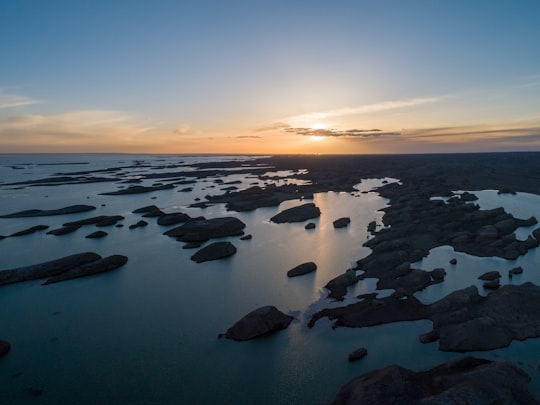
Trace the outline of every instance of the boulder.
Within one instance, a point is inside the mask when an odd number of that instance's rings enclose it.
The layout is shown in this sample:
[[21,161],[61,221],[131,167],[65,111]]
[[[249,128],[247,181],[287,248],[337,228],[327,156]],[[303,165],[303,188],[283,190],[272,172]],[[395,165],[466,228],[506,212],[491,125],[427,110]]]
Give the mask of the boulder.
[[342,228],[348,226],[348,225],[350,222],[351,221],[349,217],[343,217],[333,221],[333,224],[334,228]]
[[293,319],[293,317],[283,313],[273,306],[264,306],[247,314],[224,333],[218,336],[238,341],[242,341],[254,339],[287,328]]
[[140,207],[142,208],[135,209],[132,213],[138,213],[143,214],[151,212],[160,211],[160,210],[157,206],[153,205],[149,205],[151,206]]
[[456,258],[452,258],[449,262],[450,264],[455,265],[457,264],[457,260]]
[[202,217],[191,219],[183,224],[164,233],[165,235],[176,238],[181,241],[188,242],[206,241],[212,238],[216,238],[230,236],[238,236],[243,234],[243,230],[246,225],[240,220],[234,217],[226,217],[207,219]]
[[173,189],[175,186],[171,184],[166,185],[144,186],[134,186],[119,190],[110,192],[100,193],[100,195],[123,195],[136,194],[147,193],[155,191],[162,190]]
[[65,226],[46,232],[48,233],[45,234],[50,235],[48,234],[58,236],[67,234],[72,233],[79,229],[82,225],[73,225],[71,226]]
[[287,272],[287,276],[290,277],[294,277],[299,276],[310,273],[316,270],[317,268],[316,264],[313,262],[306,262],[295,267]]
[[240,236],[240,240],[250,240],[254,237],[250,234],[246,235],[245,235],[241,237]]
[[358,278],[355,270],[349,269],[344,273],[336,277],[328,282],[324,287],[330,291],[328,297],[337,300],[342,301],[347,292],[347,288],[357,282]]
[[499,278],[497,278],[492,280],[486,281],[483,283],[483,287],[487,289],[497,289],[501,286]]
[[352,352],[348,355],[348,360],[351,362],[353,362],[361,359],[365,357],[368,353],[367,349],[362,347]]
[[539,404],[527,388],[531,378],[521,369],[509,362],[498,362],[470,357],[466,357],[456,360],[452,360],[426,371],[417,372],[394,365],[372,371],[355,378],[343,386],[330,404],[335,405],[370,404],[386,405],[393,404],[418,404],[431,405],[454,404],[473,404],[477,405],[500,404],[532,405]]
[[367,231],[371,233],[374,233],[376,229],[377,224],[376,221],[372,221],[368,224],[367,229]]
[[444,268],[436,268],[430,272],[431,278],[435,281],[443,281],[446,275],[446,272]]
[[513,275],[523,274],[523,268],[520,266],[509,270],[508,273],[509,278],[512,278]]
[[198,251],[191,257],[191,261],[192,260],[198,263],[206,261],[210,261],[219,259],[227,257],[235,254],[237,250],[235,246],[230,242],[214,242]]
[[308,230],[314,229],[316,228],[316,224],[312,222],[309,222],[309,223],[305,225],[305,229]]
[[51,277],[42,284],[45,285],[76,278],[84,277],[114,270],[124,265],[128,260],[127,256],[119,255],[114,255],[70,269],[58,275]]
[[302,222],[306,220],[319,217],[321,213],[319,208],[313,203],[307,203],[302,205],[294,207],[284,210],[271,218],[270,220],[275,223],[285,223]]
[[129,229],[135,229],[140,227],[144,227],[148,225],[148,222],[147,222],[143,220],[139,220],[138,222],[129,226]]

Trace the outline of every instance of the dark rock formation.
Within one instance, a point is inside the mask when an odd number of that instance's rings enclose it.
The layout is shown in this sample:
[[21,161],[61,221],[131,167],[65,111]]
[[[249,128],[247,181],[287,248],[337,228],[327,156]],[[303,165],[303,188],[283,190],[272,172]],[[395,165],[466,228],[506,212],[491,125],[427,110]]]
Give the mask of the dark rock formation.
[[164,234],[171,237],[174,237],[181,241],[188,242],[206,241],[212,238],[216,238],[230,236],[237,236],[242,235],[246,224],[234,217],[226,217],[207,219],[201,217],[197,218],[191,219],[182,225],[167,231]]
[[45,285],[76,278],[84,277],[114,270],[124,265],[128,260],[127,256],[119,255],[113,255],[108,257],[75,267],[55,276],[49,278],[43,284]]
[[264,306],[249,313],[237,322],[223,334],[219,336],[238,341],[242,341],[254,339],[283,329],[287,328],[293,319],[293,317],[283,313],[273,306]]
[[450,264],[455,265],[457,264],[457,260],[456,258],[452,258],[449,262]]
[[342,228],[348,226],[350,222],[351,221],[349,217],[343,217],[333,221],[333,224],[334,228]]
[[312,222],[309,222],[309,223],[305,225],[305,229],[308,230],[314,229],[316,228],[316,224]]
[[306,262],[295,267],[287,272],[287,276],[290,277],[294,277],[299,276],[310,273],[316,270],[317,268],[316,264],[313,262]]
[[373,234],[375,232],[377,224],[376,221],[372,221],[368,224],[367,229],[367,231]]
[[307,203],[305,204],[287,209],[279,213],[271,218],[271,221],[277,223],[284,223],[301,222],[313,218],[320,217],[320,209],[313,203]]
[[352,352],[348,355],[348,360],[351,362],[353,362],[361,359],[365,357],[368,353],[367,349],[365,348],[360,348]]
[[478,294],[477,288],[473,286],[457,291],[430,305],[425,305],[412,296],[401,298],[391,296],[379,299],[368,299],[344,307],[324,309],[314,314],[308,324],[311,328],[321,316],[334,320],[333,326],[364,327],[394,322],[427,319],[433,320],[433,330],[421,338],[423,342],[439,340],[439,349],[443,351],[454,351],[461,352],[487,350],[508,346],[512,339],[521,340],[540,336],[540,287],[529,282],[518,286],[506,284],[485,297]]
[[13,237],[23,236],[25,235],[32,234],[39,231],[48,229],[50,227],[46,225],[38,225],[26,229],[21,231],[16,232],[8,236]]
[[514,275],[522,274],[523,272],[523,268],[520,266],[513,268],[508,271],[508,274],[509,278],[512,278],[513,274]]
[[382,405],[399,404],[473,404],[477,405],[500,404],[533,405],[538,403],[527,388],[531,378],[521,369],[509,362],[494,362],[487,360],[469,357],[456,360],[449,361],[427,371],[417,372],[394,365],[381,369],[375,370],[355,378],[342,387],[333,401],[331,405],[374,404]]
[[159,211],[161,210],[157,207],[158,206],[152,205],[143,207],[133,210],[132,213],[138,213],[142,214],[150,212]]
[[0,340],[0,357],[2,357],[8,353],[10,351],[11,347],[10,343],[9,342],[4,340]]
[[201,247],[202,243],[198,242],[188,242],[182,246],[182,249],[193,249]]
[[358,277],[355,270],[349,269],[344,273],[336,277],[328,282],[324,287],[330,291],[328,297],[337,300],[342,301],[347,292],[347,288],[357,282],[359,278]]
[[78,227],[86,225],[90,225],[94,224],[97,226],[108,226],[115,225],[119,221],[124,219],[124,217],[119,215],[113,216],[98,216],[84,219],[77,221],[68,222],[63,224],[63,227]]
[[200,263],[206,261],[216,260],[230,256],[236,253],[237,249],[231,242],[215,242],[197,251],[192,257],[191,255],[191,260]]
[[136,194],[147,193],[156,191],[169,189],[173,189],[175,186],[171,184],[166,185],[148,186],[134,186],[124,189],[110,192],[100,193],[100,195],[121,195]]
[[483,287],[487,289],[498,289],[500,286],[500,279],[498,278],[492,280],[486,281],[483,283]]
[[478,279],[486,281],[491,281],[499,279],[501,276],[501,274],[497,271],[491,271],[487,272],[478,277]]
[[160,216],[159,216],[157,221],[158,225],[166,226],[173,225],[180,223],[184,223],[190,219],[190,216],[184,213],[170,213],[168,214],[164,214]]
[[65,226],[47,232],[47,235],[53,235],[58,236],[67,234],[72,233],[79,229],[82,225],[74,225],[70,226]]
[[446,275],[446,272],[444,268],[436,268],[430,272],[431,278],[435,281],[443,281]]
[[148,222],[147,222],[143,220],[139,220],[138,222],[129,226],[129,229],[135,229],[140,227],[144,227],[148,225]]
[[101,259],[101,256],[95,253],[87,252],[69,256],[51,261],[25,267],[5,270],[0,271],[0,285],[49,277],[65,272],[72,269]]
[[241,237],[240,236],[240,240],[250,240],[254,237],[250,234],[246,235],[245,235]]
[[85,238],[94,239],[102,238],[108,235],[108,233],[103,231],[97,231],[85,236]]
[[27,217],[50,216],[61,215],[77,213],[86,212],[86,211],[95,210],[96,208],[95,206],[85,205],[74,205],[59,209],[47,210],[43,210],[37,209],[22,211],[10,214],[0,216],[0,218],[18,218]]

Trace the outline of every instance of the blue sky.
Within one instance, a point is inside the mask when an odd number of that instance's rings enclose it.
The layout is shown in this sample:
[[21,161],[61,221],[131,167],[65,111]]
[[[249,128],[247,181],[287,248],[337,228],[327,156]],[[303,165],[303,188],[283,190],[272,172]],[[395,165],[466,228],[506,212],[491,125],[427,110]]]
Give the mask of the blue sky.
[[0,0],[0,152],[61,152],[82,151],[141,152],[366,153],[520,150],[540,149],[540,2],[534,1],[210,1],[14,1]]

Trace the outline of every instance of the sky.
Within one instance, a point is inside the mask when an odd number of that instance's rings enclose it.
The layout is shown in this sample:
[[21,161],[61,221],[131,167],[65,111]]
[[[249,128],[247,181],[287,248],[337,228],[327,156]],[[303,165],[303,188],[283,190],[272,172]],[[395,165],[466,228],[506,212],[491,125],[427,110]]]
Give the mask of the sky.
[[540,0],[455,0],[309,0],[210,0],[125,0],[0,0],[0,153],[83,152],[164,153],[245,153],[268,154],[324,153],[347,154],[508,151],[540,150]]

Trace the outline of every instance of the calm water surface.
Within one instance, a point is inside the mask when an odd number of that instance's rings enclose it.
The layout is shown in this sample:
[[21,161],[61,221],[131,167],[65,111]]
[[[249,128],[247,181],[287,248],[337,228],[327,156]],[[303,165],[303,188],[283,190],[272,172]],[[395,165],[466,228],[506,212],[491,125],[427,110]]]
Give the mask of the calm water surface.
[[[280,210],[303,203],[298,200],[245,213],[227,212],[222,204],[204,209],[188,208],[195,198],[223,192],[214,180],[241,181],[240,189],[256,184],[292,182],[290,172],[275,172],[270,168],[265,180],[235,174],[198,181],[191,193],[178,192],[180,188],[147,194],[119,196],[99,196],[101,192],[116,190],[120,183],[102,183],[16,189],[3,186],[0,195],[0,214],[33,208],[50,209],[75,204],[92,204],[99,208],[91,213],[38,218],[0,219],[0,234],[6,235],[40,223],[58,228],[62,223],[95,215],[124,215],[123,228],[107,228],[108,236],[97,241],[83,238],[96,229],[88,225],[71,234],[57,237],[42,233],[0,241],[0,269],[37,263],[84,251],[94,251],[102,255],[123,254],[129,257],[128,264],[115,272],[46,286],[34,281],[1,287],[0,296],[0,338],[12,342],[12,351],[0,361],[0,403],[39,403],[228,404],[249,403],[272,404],[320,404],[328,402],[344,382],[358,374],[394,363],[420,370],[461,355],[438,352],[436,344],[420,345],[418,335],[431,329],[431,321],[406,322],[372,328],[332,330],[328,320],[320,320],[312,330],[305,326],[312,313],[331,304],[325,298],[324,285],[371,251],[361,245],[369,238],[365,228],[372,219],[380,223],[387,201],[369,190],[383,183],[381,179],[359,180],[358,193],[317,193],[313,199],[322,212],[315,230],[306,231],[303,223],[277,225],[268,220]],[[158,226],[152,217],[147,227],[131,230],[127,226],[141,219],[133,210],[153,203],[167,212],[183,211],[190,215],[211,217],[234,215],[247,224],[246,232],[254,236],[250,241],[229,238],[239,250],[236,255],[224,260],[196,264],[188,259],[195,252],[181,249],[181,244],[161,234],[169,228]],[[138,161],[156,165],[237,159],[249,164],[249,157],[116,155],[0,155],[0,181],[5,183],[46,177],[56,172],[72,172],[131,165]],[[455,252],[449,247],[439,247],[416,265],[425,269],[447,267],[447,281],[417,294],[422,301],[431,302],[458,288],[479,284],[476,277],[488,269],[502,272],[521,264],[526,272],[510,281],[516,283],[530,280],[540,284],[537,249],[514,261],[473,257]],[[297,318],[287,330],[259,340],[240,343],[216,338],[242,316],[261,305],[273,305]],[[487,191],[479,193],[481,208],[503,205],[517,217],[540,216],[540,197],[527,195],[503,196]],[[485,357],[519,360],[537,384],[538,372],[530,351],[538,352],[539,339],[511,343],[510,348],[479,354]],[[306,261],[317,262],[317,272],[289,280],[287,270]],[[364,280],[352,289],[347,299],[352,302],[357,294],[374,290],[375,280]],[[348,363],[348,353],[361,346],[368,348],[370,354],[360,362]],[[352,217],[350,227],[336,230],[331,222],[342,216]],[[121,171],[134,176],[158,171],[143,167]],[[64,163],[87,162],[83,165],[40,165],[36,163]],[[447,260],[456,256],[458,264],[450,269]]]

